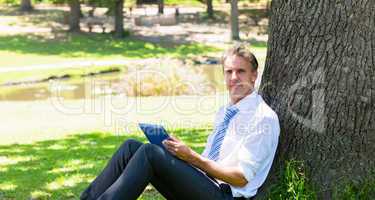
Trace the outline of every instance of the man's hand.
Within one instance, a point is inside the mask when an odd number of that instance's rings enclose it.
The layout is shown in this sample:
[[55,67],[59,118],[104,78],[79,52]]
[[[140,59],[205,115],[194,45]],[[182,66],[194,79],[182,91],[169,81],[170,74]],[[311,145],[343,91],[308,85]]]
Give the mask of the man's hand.
[[191,164],[196,158],[197,153],[195,152],[189,147],[181,141],[178,139],[172,136],[170,136],[170,138],[163,141],[163,144],[168,151],[172,154],[185,161]]
[[248,183],[241,170],[237,167],[223,167],[216,163],[216,162],[203,157],[199,154],[194,151],[181,141],[176,138],[172,136],[170,138],[163,141],[163,144],[168,151],[172,154],[192,165],[197,167],[213,177],[221,180],[234,186],[241,187],[245,186]]

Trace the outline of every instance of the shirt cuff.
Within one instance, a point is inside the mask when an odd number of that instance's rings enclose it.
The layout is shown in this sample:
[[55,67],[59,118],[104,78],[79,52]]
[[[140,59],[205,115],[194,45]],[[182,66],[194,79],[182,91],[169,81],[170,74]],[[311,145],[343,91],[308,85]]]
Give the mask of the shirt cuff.
[[242,172],[247,181],[249,182],[254,178],[256,174],[255,175],[255,171],[250,164],[243,162],[241,162],[239,163],[240,169]]

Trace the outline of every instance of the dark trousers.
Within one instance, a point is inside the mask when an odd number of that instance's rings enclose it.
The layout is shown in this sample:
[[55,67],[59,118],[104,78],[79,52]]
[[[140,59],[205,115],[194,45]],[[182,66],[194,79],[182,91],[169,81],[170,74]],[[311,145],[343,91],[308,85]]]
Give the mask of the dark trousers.
[[233,200],[229,186],[224,187],[209,177],[203,172],[193,167],[187,163],[175,157],[164,149],[156,145],[150,144],[145,144],[131,139],[124,142],[111,159],[104,169],[81,195],[80,200],[93,200],[97,199],[104,200],[110,199],[115,200],[134,200],[138,198],[144,190],[146,186],[150,183],[167,199],[190,200],[192,199],[197,200]]

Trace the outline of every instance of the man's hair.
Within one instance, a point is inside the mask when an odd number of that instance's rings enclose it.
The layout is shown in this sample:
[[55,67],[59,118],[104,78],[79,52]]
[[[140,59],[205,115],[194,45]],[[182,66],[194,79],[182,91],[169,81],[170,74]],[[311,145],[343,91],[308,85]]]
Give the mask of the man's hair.
[[246,44],[242,43],[238,43],[233,46],[225,51],[222,57],[221,62],[224,67],[224,63],[228,57],[233,56],[238,56],[250,63],[250,66],[252,70],[257,70],[258,66],[258,62],[256,58],[247,46]]

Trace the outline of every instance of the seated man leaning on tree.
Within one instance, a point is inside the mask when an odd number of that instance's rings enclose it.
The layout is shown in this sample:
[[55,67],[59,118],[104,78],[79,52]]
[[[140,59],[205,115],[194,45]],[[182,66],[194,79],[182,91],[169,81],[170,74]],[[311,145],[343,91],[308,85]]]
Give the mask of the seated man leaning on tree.
[[89,200],[94,199],[132,200],[138,198],[150,182],[166,199],[191,200],[250,199],[256,195],[258,189],[265,180],[272,164],[276,150],[280,131],[278,118],[274,111],[268,106],[254,88],[257,72],[258,63],[254,55],[248,50],[244,44],[238,44],[226,51],[222,60],[226,84],[230,98],[230,103],[219,110],[216,115],[213,132],[208,137],[205,149],[202,154],[198,154],[174,136],[162,142],[165,148],[152,144],[145,144],[132,139],[126,140],[113,156],[103,170],[81,195],[81,199]]

